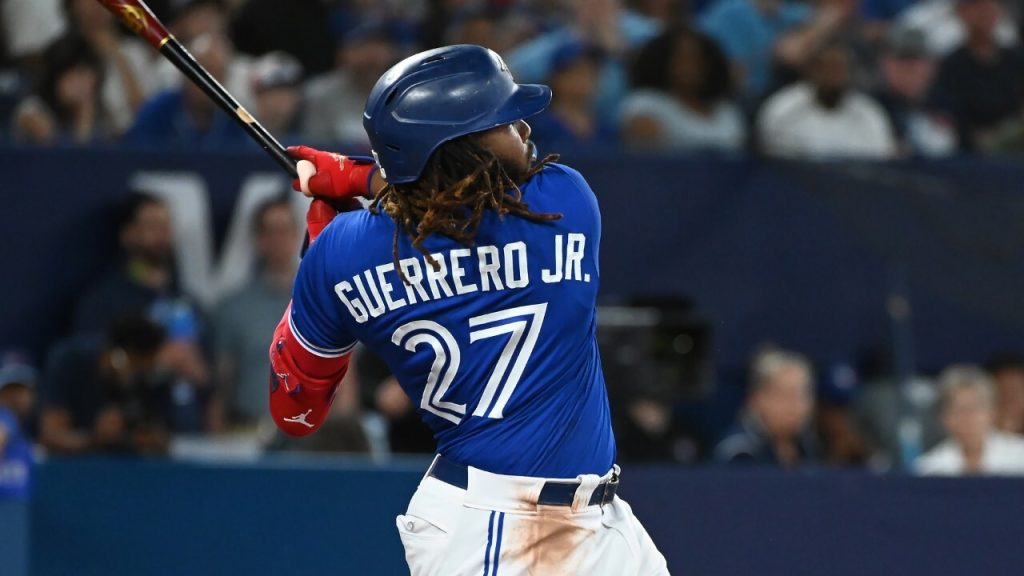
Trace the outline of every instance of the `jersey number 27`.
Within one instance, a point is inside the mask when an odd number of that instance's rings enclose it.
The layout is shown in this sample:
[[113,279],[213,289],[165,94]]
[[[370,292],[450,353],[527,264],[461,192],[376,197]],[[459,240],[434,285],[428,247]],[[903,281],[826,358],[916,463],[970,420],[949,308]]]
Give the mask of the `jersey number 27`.
[[[509,338],[495,364],[480,399],[472,415],[499,419],[504,417],[503,412],[519,381],[537,341],[543,323],[547,303],[508,309],[469,318],[470,343],[507,334]],[[438,323],[427,320],[417,320],[405,324],[396,329],[391,339],[394,344],[414,353],[420,345],[430,346],[435,355],[423,392],[420,408],[458,425],[466,413],[466,405],[443,400],[458,371],[461,360],[461,349],[450,331]]]

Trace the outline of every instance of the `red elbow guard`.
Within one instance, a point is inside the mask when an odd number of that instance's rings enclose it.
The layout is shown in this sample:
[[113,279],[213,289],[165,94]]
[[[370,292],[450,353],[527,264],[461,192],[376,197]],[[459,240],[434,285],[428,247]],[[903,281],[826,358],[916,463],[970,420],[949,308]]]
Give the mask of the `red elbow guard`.
[[321,426],[328,414],[339,384],[347,371],[350,355],[335,357],[321,357],[305,349],[292,332],[289,321],[290,306],[277,328],[269,351],[271,367],[269,404],[273,421],[284,432],[293,436],[305,436],[313,433]]

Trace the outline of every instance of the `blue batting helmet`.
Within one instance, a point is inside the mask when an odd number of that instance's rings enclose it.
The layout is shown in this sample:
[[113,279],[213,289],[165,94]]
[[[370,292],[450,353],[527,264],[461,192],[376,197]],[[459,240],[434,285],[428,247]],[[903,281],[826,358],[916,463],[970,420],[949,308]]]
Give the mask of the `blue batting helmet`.
[[476,45],[454,45],[418,53],[396,64],[379,79],[369,95],[365,109],[363,123],[382,174],[392,184],[413,182],[419,178],[431,155],[443,143],[459,137],[523,119],[543,111],[552,99],[548,86],[515,83],[504,61],[493,51]]

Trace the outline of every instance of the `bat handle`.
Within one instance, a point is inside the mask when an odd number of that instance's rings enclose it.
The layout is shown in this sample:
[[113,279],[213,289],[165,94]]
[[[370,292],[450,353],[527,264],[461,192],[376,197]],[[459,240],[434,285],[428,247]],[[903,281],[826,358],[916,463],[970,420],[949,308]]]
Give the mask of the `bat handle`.
[[218,105],[228,113],[292,178],[297,178],[296,160],[289,156],[283,145],[258,122],[253,117],[221,84],[204,70],[178,40],[169,35],[160,43],[159,50],[164,55]]

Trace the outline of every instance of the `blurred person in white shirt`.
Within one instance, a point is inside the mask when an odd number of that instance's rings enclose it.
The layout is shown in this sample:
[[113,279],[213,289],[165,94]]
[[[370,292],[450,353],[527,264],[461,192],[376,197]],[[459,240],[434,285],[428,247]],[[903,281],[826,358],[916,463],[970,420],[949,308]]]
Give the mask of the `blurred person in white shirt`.
[[38,74],[45,63],[42,55],[48,47],[66,33],[68,27],[62,8],[62,0],[0,0],[0,43],[0,52],[13,59],[21,62]]
[[994,426],[994,385],[990,376],[979,367],[971,365],[955,365],[946,369],[940,376],[939,382],[941,391],[940,407],[943,424],[949,436],[946,440],[919,458],[916,463],[916,472],[921,475],[961,476],[966,475],[1024,475],[1024,437],[997,431]]
[[685,28],[672,28],[645,44],[635,61],[632,72],[633,90],[625,99],[620,112],[623,138],[629,145],[681,150],[739,151],[745,144],[745,122],[739,107],[732,97],[733,85],[729,63],[724,53],[712,38],[703,33]]
[[892,128],[882,107],[870,97],[853,86],[852,57],[849,47],[845,43],[833,41],[821,49],[809,62],[804,80],[793,84],[777,92],[766,101],[757,118],[757,124],[762,150],[768,155],[802,159],[830,159],[834,158],[879,159],[893,158],[897,150]]

